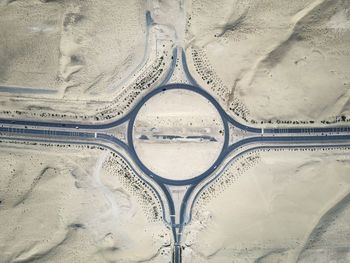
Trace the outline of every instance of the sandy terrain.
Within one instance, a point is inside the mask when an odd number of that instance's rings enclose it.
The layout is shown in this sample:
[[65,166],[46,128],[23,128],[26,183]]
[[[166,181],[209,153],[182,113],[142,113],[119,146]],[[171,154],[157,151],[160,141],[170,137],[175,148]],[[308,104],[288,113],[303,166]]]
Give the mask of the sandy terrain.
[[203,86],[212,91],[230,111],[232,115],[252,123],[270,122],[275,123],[303,121],[307,123],[326,121],[333,122],[337,116],[349,116],[350,50],[348,43],[350,39],[350,2],[339,0],[310,0],[284,1],[278,0],[256,1],[225,0],[221,1],[194,1],[188,3],[188,15],[187,54],[191,70]]
[[[134,87],[130,87],[131,83],[125,83],[125,78],[145,78],[142,74],[150,75],[149,66],[144,63],[148,58],[145,49],[148,38],[146,22],[146,7],[143,1],[105,1],[101,2],[87,1],[41,1],[37,0],[25,1],[17,1],[2,1],[0,7],[0,36],[2,40],[0,47],[0,58],[2,62],[0,69],[0,113],[2,117],[10,117],[39,119],[46,118],[58,118],[74,120],[100,120],[94,116],[109,107],[112,100],[118,96],[123,96],[123,89],[129,87],[129,92],[133,91]],[[152,56],[150,63],[160,63]],[[120,103],[119,108],[125,106]],[[132,98],[132,93],[127,95]]]
[[[5,118],[104,123],[125,116],[147,92],[162,84],[167,76],[173,82],[186,82],[181,59],[174,60],[173,49],[180,51],[184,48],[190,72],[200,85],[213,95],[228,113],[239,121],[257,126],[350,124],[350,0],[128,0],[69,0],[0,0],[0,118]],[[182,248],[183,263],[237,263],[350,262],[350,149],[256,151],[230,164],[215,182],[201,192],[193,207],[191,222],[183,229],[178,225],[187,219],[186,205],[193,199],[181,199],[192,185],[174,186],[163,185],[173,199],[163,210],[162,202],[151,186],[140,179],[122,157],[96,146],[29,143],[0,139],[0,263],[40,262],[116,262],[120,263],[143,262],[163,263],[171,261],[173,245],[178,241]],[[116,128],[94,131],[87,138],[84,128],[75,127],[65,139],[53,129],[44,134],[25,134],[17,122],[4,137],[12,136],[16,131],[21,138],[56,136],[61,139],[95,140],[113,146],[106,138],[114,135],[128,146],[123,145],[126,153],[133,143],[136,153],[145,166],[161,177],[178,180],[193,178],[207,170],[219,156],[224,141],[223,124],[217,111],[206,99],[190,91],[167,91],[152,98],[139,110],[133,129],[133,142],[128,141],[127,122]],[[231,143],[250,135],[231,126]],[[175,66],[173,76],[168,74],[173,62]],[[163,215],[172,226],[165,224]],[[179,217],[184,208],[185,217]]]
[[[158,175],[170,179],[188,179],[199,175],[206,171],[215,161],[218,157],[222,149],[224,136],[222,135],[223,127],[222,120],[215,107],[206,99],[200,95],[190,91],[178,90],[170,90],[159,94],[148,100],[140,110],[137,115],[134,127],[135,148],[136,152],[143,163],[152,171]],[[189,136],[207,136],[216,141],[207,140],[203,142],[199,139],[188,139]],[[147,136],[147,140],[140,139],[142,135]],[[162,136],[169,137],[173,135],[174,139],[167,139]]]
[[0,116],[7,118],[56,119],[58,118],[71,121],[104,121],[124,115],[138,100],[144,92],[160,84],[165,77],[172,59],[173,44],[183,42],[185,20],[182,5],[177,4],[135,0],[129,1],[42,1],[36,0],[26,1],[0,1],[0,36],[2,40],[0,47],[0,58],[2,62],[0,69]]
[[[0,7],[1,21],[0,35],[2,40],[0,48],[1,69],[0,74],[0,84],[4,86],[19,86],[46,89],[57,92],[58,97],[64,96],[73,99],[79,99],[107,95],[105,92],[112,81],[122,77],[127,72],[127,68],[134,66],[141,60],[145,41],[144,28],[143,5],[138,1],[128,1],[128,3],[109,1],[99,3],[91,1],[13,1]],[[128,12],[124,12],[127,8]]]
[[227,262],[228,258],[234,258],[236,262],[345,262],[350,260],[349,240],[350,231],[348,222],[350,214],[349,204],[350,180],[348,173],[350,166],[348,151],[334,150],[328,152],[318,151],[274,151],[255,153],[254,161],[247,161],[246,158],[232,164],[220,181],[210,189],[204,192],[194,207],[192,223],[187,226],[187,233],[184,242],[186,246],[184,251],[189,262]]
[[139,183],[126,180],[125,176],[128,170],[121,162],[119,157],[115,157],[104,151],[78,148],[62,149],[51,147],[41,148],[46,152],[41,154],[39,145],[32,146],[8,145],[2,144],[0,155],[1,162],[0,173],[0,243],[1,262],[137,262],[148,260],[152,262],[164,262],[165,258],[170,258],[165,247],[170,241],[169,233],[162,220],[158,200],[150,190],[134,187]]

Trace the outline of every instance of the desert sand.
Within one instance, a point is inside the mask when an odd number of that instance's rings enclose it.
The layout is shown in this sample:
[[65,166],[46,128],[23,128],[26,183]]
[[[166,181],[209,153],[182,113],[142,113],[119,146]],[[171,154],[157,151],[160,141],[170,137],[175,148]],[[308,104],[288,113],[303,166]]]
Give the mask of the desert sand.
[[152,21],[146,20],[150,13],[158,12],[161,21],[161,12],[153,5],[143,1],[105,1],[101,2],[87,1],[19,1],[2,1],[0,7],[0,36],[2,40],[0,47],[0,58],[2,62],[0,69],[0,116],[7,118],[53,119],[58,118],[73,121],[101,121],[124,114],[135,103],[135,98],[152,85],[162,80],[162,73],[171,61],[172,46],[173,40],[165,34],[161,24],[153,25]]
[[256,152],[249,162],[247,156],[231,164],[217,183],[203,192],[194,206],[192,223],[187,226],[184,251],[189,262],[225,262],[229,259],[234,259],[234,262],[346,262],[350,261],[349,241],[350,230],[348,224],[350,209],[349,205],[350,181],[348,174],[350,162],[348,150],[339,150],[335,149],[326,151],[321,150],[289,151],[290,150]]
[[[241,123],[258,127],[350,125],[350,114],[350,0],[219,0],[118,0],[90,1],[46,0],[0,0],[0,118],[86,124],[107,123],[127,115],[143,96],[167,81],[190,83],[183,62],[196,82],[213,96],[227,113]],[[174,199],[174,214],[169,214],[151,185],[140,179],[139,174],[149,182],[151,177],[136,173],[140,170],[129,151],[129,164],[122,156],[106,149],[113,144],[104,139],[105,148],[83,144],[25,142],[36,137],[18,133],[19,124],[6,124],[13,132],[0,132],[0,262],[97,262],[151,262],[156,263],[171,262],[174,239],[169,218],[178,220],[184,194],[191,186],[164,187]],[[201,191],[193,206],[191,221],[183,228],[181,247],[183,263],[227,262],[250,263],[303,262],[350,262],[350,176],[349,148],[329,148],[325,149],[263,150],[251,152],[232,162],[233,154],[227,156],[218,170],[227,164],[220,176]],[[132,128],[136,154],[150,170],[167,179],[181,180],[194,178],[210,167],[219,155],[223,144],[223,123],[215,108],[205,99],[183,91],[166,92],[143,104]],[[119,138],[126,155],[129,148],[125,122],[121,127],[102,130],[100,134]],[[236,142],[248,133],[230,126],[230,143]],[[56,132],[51,130],[35,139],[47,139]],[[72,133],[87,132],[75,125]],[[97,133],[92,134],[84,143],[97,139]],[[21,140],[14,139],[15,129]],[[183,49],[185,54],[184,60],[179,58]],[[174,49],[180,53],[174,58]],[[168,77],[174,65],[174,74]]]
[[[92,1],[32,1],[4,1],[0,9],[1,28],[0,33],[2,44],[0,50],[1,67],[0,80],[0,86],[20,86],[32,88],[50,90],[58,98],[64,97],[72,100],[81,99],[91,99],[97,96],[106,97],[109,84],[123,77],[127,73],[128,67],[133,67],[141,60],[145,42],[145,32],[144,5],[139,1],[104,1],[99,3]],[[39,93],[37,97],[43,96]]]
[[108,151],[78,147],[62,147],[10,144],[3,142],[1,146],[0,195],[0,248],[1,262],[139,262],[143,261],[156,262],[162,262],[169,257],[167,248],[171,239],[167,228],[162,220],[162,216],[157,197],[151,191],[139,186],[139,190],[135,190],[136,181],[126,181],[123,175],[129,170],[122,163],[120,157],[111,155]]
[[350,37],[350,1],[305,0],[291,1],[243,1],[225,0],[223,1],[188,1],[187,51],[190,67],[200,81],[201,85],[212,91],[233,116],[254,124],[282,124],[283,121],[298,124],[302,121],[308,124],[315,123],[319,124],[324,121],[333,122],[341,116],[349,116],[350,48],[348,44]]

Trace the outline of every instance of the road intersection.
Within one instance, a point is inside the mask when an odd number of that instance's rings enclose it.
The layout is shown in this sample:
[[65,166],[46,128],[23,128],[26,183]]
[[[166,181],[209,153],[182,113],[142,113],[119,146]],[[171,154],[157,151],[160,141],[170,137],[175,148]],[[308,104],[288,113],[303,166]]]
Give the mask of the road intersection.
[[[123,157],[129,164],[140,177],[154,189],[161,201],[163,210],[163,218],[172,230],[174,242],[173,257],[173,262],[181,262],[181,239],[184,227],[191,221],[191,209],[199,193],[214,181],[224,169],[228,162],[245,154],[260,149],[295,148],[305,148],[350,147],[350,127],[337,127],[331,126],[318,127],[260,128],[250,126],[235,119],[227,113],[213,95],[198,85],[190,73],[187,65],[184,51],[180,48],[175,48],[173,52],[173,62],[178,59],[181,63],[172,63],[167,75],[161,85],[149,90],[126,115],[118,119],[101,123],[83,123],[63,122],[59,120],[50,122],[32,120],[0,119],[0,140],[12,140],[42,142],[50,142],[68,144],[78,144],[97,145],[114,152]],[[189,179],[180,180],[165,178],[160,174],[156,174],[143,163],[135,150],[133,129],[135,124],[135,120],[142,106],[155,96],[171,90],[184,90],[192,92],[207,99],[215,108],[219,114],[223,125],[224,140],[220,154],[213,164],[203,173]],[[187,79],[182,83],[175,83],[171,81],[176,66],[180,67]],[[236,132],[243,135],[243,138],[232,140]],[[175,193],[181,192],[181,196],[174,200]],[[118,128],[123,136],[113,133]]]

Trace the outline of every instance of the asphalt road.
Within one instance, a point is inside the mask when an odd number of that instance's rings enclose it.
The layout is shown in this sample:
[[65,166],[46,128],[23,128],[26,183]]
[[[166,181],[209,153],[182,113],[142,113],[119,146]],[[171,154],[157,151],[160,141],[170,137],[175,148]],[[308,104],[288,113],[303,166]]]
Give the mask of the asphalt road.
[[[52,122],[0,119],[0,125],[5,127],[0,127],[0,131],[15,134],[50,137],[55,138],[65,137],[71,140],[75,138],[92,140],[97,139],[108,141],[124,148],[143,172],[159,183],[170,185],[195,185],[213,172],[227,156],[231,152],[237,148],[254,143],[269,143],[273,142],[294,143],[321,142],[338,142],[350,140],[350,127],[330,127],[300,128],[268,129],[264,129],[264,134],[262,137],[262,129],[248,126],[239,123],[226,113],[220,105],[210,94],[200,87],[186,84],[167,84],[157,88],[146,94],[128,114],[122,118],[109,123],[99,124],[86,124],[72,123]],[[221,118],[224,129],[224,142],[219,156],[215,162],[204,173],[193,178],[184,180],[168,179],[156,174],[143,164],[140,159],[135,150],[133,136],[133,129],[135,120],[138,113],[142,106],[150,99],[160,93],[168,91],[169,90],[188,90],[202,96],[212,103],[217,110]],[[229,145],[229,140],[230,134],[229,123],[237,129],[255,134],[256,136],[243,139],[233,144]],[[107,129],[117,127],[127,121],[127,143],[107,133]],[[39,128],[23,128],[33,126]],[[333,134],[336,132],[340,134]]]
[[[141,171],[157,184],[167,200],[162,200],[157,189],[150,184],[161,200],[164,213],[165,201],[171,216],[180,213],[180,220],[178,223],[172,216],[170,221],[177,249],[181,241],[182,230],[187,220],[185,216],[186,209],[193,204],[188,203],[189,199],[197,186],[217,170],[230,153],[238,149],[252,145],[254,146],[233,157],[237,158],[248,151],[256,149],[272,149],[278,147],[286,148],[329,147],[340,146],[349,148],[350,140],[350,126],[344,127],[278,128],[271,128],[263,129],[246,125],[239,122],[226,113],[216,99],[198,85],[190,73],[187,66],[184,52],[182,52],[183,69],[192,85],[176,83],[165,84],[170,78],[175,66],[173,62],[167,75],[163,81],[164,85],[152,90],[147,94],[122,118],[105,123],[88,124],[56,121],[52,122],[9,119],[0,119],[0,138],[33,141],[39,141],[99,145],[117,153],[122,156],[119,152],[103,142],[123,148]],[[142,106],[151,98],[160,93],[175,89],[192,91],[205,98],[213,104],[220,116],[224,127],[224,143],[217,160],[203,173],[193,178],[184,180],[168,179],[156,174],[143,164],[135,150],[133,138],[133,130],[136,117]],[[177,210],[169,190],[172,186],[184,186],[188,185],[188,189],[182,201],[180,211]],[[232,144],[229,143],[230,133],[229,125],[237,129],[253,134],[253,136],[245,138]],[[127,123],[126,142],[108,133],[108,129],[118,127],[123,123]],[[174,48],[174,60],[175,62],[177,54]],[[213,181],[209,180],[202,189]],[[149,182],[140,176],[144,181]],[[178,249],[176,253],[180,253]]]

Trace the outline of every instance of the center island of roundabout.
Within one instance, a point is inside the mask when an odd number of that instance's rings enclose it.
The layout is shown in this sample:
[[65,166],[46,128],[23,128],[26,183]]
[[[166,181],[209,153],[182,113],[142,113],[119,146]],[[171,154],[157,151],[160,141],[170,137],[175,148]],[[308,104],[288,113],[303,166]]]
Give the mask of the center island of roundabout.
[[[47,122],[31,120],[0,119],[0,140],[8,140],[42,142],[53,142],[63,144],[74,144],[97,145],[115,153],[124,159],[134,170],[137,175],[155,191],[161,203],[164,221],[172,232],[173,240],[173,255],[172,261],[178,263],[182,261],[182,236],[184,228],[191,220],[191,210],[199,194],[216,180],[230,163],[245,154],[262,149],[295,148],[316,148],[339,147],[349,148],[350,144],[350,127],[338,127],[332,126],[301,128],[264,128],[252,127],[240,122],[229,115],[214,97],[197,83],[191,75],[188,69],[184,53],[181,48],[175,48],[173,61],[179,61],[173,63],[162,83],[150,90],[142,97],[130,111],[121,118],[107,123],[99,123]],[[173,78],[176,72],[182,72],[183,79]]]
[[213,172],[220,162],[228,143],[228,126],[221,114],[220,107],[213,98],[195,86],[183,84],[170,84],[158,88],[145,97],[143,102],[135,109],[135,113],[129,122],[128,139],[132,153],[136,156],[137,165],[154,178],[168,184],[188,184]]

